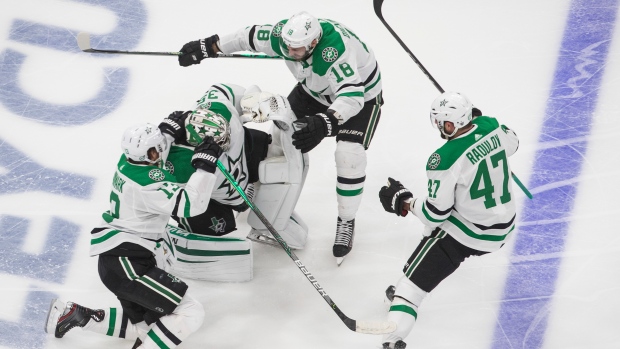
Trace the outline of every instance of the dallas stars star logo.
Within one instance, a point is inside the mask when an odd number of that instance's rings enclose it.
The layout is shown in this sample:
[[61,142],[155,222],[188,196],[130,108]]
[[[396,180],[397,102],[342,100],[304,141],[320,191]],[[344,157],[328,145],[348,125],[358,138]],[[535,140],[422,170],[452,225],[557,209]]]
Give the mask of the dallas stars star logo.
[[311,27],[311,22],[309,21],[307,21],[305,27],[306,30],[309,30]]
[[448,101],[444,99],[445,100],[440,101],[440,106],[442,107],[446,105],[447,105]]
[[[227,155],[227,163],[225,166],[228,171],[236,181],[240,185],[244,185],[243,184],[247,179],[247,174],[244,170],[244,156],[243,158],[244,151],[244,147],[241,148],[238,158],[234,159]],[[229,197],[225,200],[235,200],[240,197],[237,193],[233,185],[226,179],[224,179],[217,189],[226,188],[226,195]]]
[[224,218],[217,219],[216,217],[212,217],[211,220],[211,221],[213,225],[208,228],[212,229],[214,232],[219,233],[224,233],[225,231],[225,229],[226,223]]

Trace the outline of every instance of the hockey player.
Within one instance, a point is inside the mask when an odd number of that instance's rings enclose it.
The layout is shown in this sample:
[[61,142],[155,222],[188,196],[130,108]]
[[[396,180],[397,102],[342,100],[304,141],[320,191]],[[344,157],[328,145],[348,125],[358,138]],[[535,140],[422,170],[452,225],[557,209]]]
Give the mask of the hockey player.
[[304,153],[308,152],[320,143],[324,137],[336,137],[337,144],[335,154],[337,177],[336,187],[338,206],[338,214],[333,254],[339,263],[351,251],[355,230],[355,217],[360,204],[365,181],[367,160],[366,154],[380,117],[380,110],[383,103],[381,76],[373,51],[349,29],[336,21],[317,18],[306,12],[300,12],[287,20],[283,20],[273,25],[253,25],[221,38],[217,35],[184,44],[179,57],[179,65],[186,66],[199,63],[205,58],[215,58],[219,52],[254,51],[282,57],[298,82],[287,98],[299,122],[293,137],[293,144]]
[[172,214],[186,218],[206,211],[209,196],[215,183],[216,162],[223,150],[209,137],[196,147],[190,162],[196,170],[182,187],[171,172],[163,168],[170,145],[167,139],[156,126],[148,123],[130,127],[126,130],[121,141],[123,152],[113,178],[110,199],[110,210],[104,213],[102,224],[91,232],[90,256],[98,256],[98,271],[103,284],[119,298],[121,307],[94,310],[71,302],[52,301],[45,330],[60,339],[73,327],[111,336],[137,340],[132,348],[151,349],[166,347],[174,348],[203,325],[204,307],[188,293],[188,285],[165,270],[170,253],[163,241],[164,230]]
[[[193,152],[193,147],[201,143],[204,137],[211,136],[223,150],[220,161],[235,180],[292,248],[304,248],[307,236],[307,227],[303,221],[294,211],[308,168],[307,157],[291,145],[293,114],[285,98],[262,91],[255,85],[247,89],[233,84],[217,84],[210,87],[191,112],[178,112],[160,125],[164,133],[171,135],[175,143],[169,154],[167,166],[172,169],[180,182],[184,183],[195,170],[186,165]],[[243,199],[222,173],[217,170],[216,181],[207,211],[202,214],[191,217],[174,217],[183,229],[194,234],[218,236],[228,234],[237,228],[233,211],[243,211],[248,208]],[[277,244],[264,226],[252,212],[247,220],[252,229],[248,236],[252,240]],[[264,122],[272,119],[277,127],[272,126],[269,133],[243,126],[247,121]]]
[[501,248],[515,227],[515,206],[510,178],[511,172],[508,159],[518,149],[518,139],[515,133],[492,117],[482,116],[472,119],[472,104],[464,95],[454,92],[444,92],[432,103],[430,119],[447,141],[429,157],[426,168],[428,178],[427,187],[429,195],[425,198],[416,198],[399,182],[389,177],[387,186],[382,187],[379,193],[380,201],[386,211],[404,217],[411,211],[426,226],[425,235],[404,266],[404,275],[395,286],[388,287],[386,294],[391,301],[388,319],[397,323],[397,331],[383,337],[383,348],[406,348],[404,340],[413,328],[422,300],[443,280],[455,271],[467,257],[483,255]]

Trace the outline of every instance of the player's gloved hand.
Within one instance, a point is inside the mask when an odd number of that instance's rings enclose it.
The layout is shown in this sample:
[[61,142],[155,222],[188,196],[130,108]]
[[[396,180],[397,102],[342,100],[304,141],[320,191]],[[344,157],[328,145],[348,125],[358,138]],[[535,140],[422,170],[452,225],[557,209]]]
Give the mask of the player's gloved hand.
[[294,122],[293,125],[296,131],[292,134],[293,141],[293,145],[303,153],[307,153],[319,144],[324,137],[330,137],[336,135],[338,130],[338,119],[333,115],[333,111],[329,110],[327,112],[305,117]]
[[194,151],[194,154],[191,161],[192,166],[197,169],[201,169],[214,174],[217,167],[217,162],[223,151],[219,145],[215,141],[210,135],[204,139],[202,143],[197,146]]
[[381,188],[379,193],[379,197],[382,204],[385,210],[390,213],[394,213],[398,216],[406,216],[409,211],[404,209],[404,205],[406,200],[413,197],[412,193],[407,189],[398,181],[390,177],[388,180],[388,185]]
[[186,119],[191,113],[191,111],[176,111],[172,113],[161,122],[158,127],[163,134],[169,134],[174,138],[174,142],[178,144],[186,142],[186,133],[184,128]]
[[472,106],[472,118],[475,118],[479,116],[482,116],[482,113],[480,109],[474,106],[473,108]]
[[180,50],[181,54],[178,57],[179,64],[184,67],[186,67],[195,64],[199,64],[203,59],[208,58],[217,58],[218,56],[213,47],[213,43],[217,44],[219,41],[219,37],[217,34],[207,38],[189,42],[184,45]]

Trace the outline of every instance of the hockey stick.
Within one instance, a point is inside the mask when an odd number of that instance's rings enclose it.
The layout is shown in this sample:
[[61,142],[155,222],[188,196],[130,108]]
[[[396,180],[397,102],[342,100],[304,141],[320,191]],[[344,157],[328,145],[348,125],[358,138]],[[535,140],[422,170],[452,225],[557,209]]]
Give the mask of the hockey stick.
[[348,328],[354,332],[377,335],[390,333],[396,331],[396,323],[389,321],[376,322],[372,321],[360,321],[349,318],[342,312],[329,296],[316,279],[294,253],[280,235],[261,212],[247,197],[242,189],[220,161],[218,159],[217,165],[226,178],[233,186],[250,208],[265,226],[280,245],[310,282]]
[[[440,93],[444,93],[445,91],[416,57],[406,45],[388,24],[385,20],[382,14],[382,5],[385,0],[373,0],[373,4],[375,13],[380,20],[383,24],[417,65],[422,71],[431,81]],[[513,172],[511,172],[511,176],[516,184],[518,185],[529,199],[533,199],[533,195],[531,193],[523,184]]]
[[[182,54],[181,52],[162,52],[140,51],[125,51],[119,50],[97,49],[92,48],[90,42],[90,34],[81,31],[77,36],[77,42],[79,47],[83,52],[92,53],[115,54],[143,55],[166,56],[178,56]],[[233,58],[266,59],[283,59],[278,56],[270,56],[259,54],[227,54],[219,53],[217,58]]]

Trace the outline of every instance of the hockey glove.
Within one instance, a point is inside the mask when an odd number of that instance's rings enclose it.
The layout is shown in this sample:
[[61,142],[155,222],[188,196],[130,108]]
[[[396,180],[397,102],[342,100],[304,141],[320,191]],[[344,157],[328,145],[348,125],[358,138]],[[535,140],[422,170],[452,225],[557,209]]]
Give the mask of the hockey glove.
[[176,111],[172,113],[160,123],[158,127],[163,134],[169,134],[174,138],[174,142],[178,144],[186,143],[186,133],[184,127],[186,118],[193,112],[189,111],[184,112],[182,111]]
[[204,139],[202,143],[197,146],[194,151],[194,154],[191,161],[192,166],[197,169],[201,169],[214,174],[217,167],[217,162],[223,151],[219,145],[215,141],[210,135]]
[[333,115],[333,111],[328,110],[325,114],[321,113],[303,118],[294,122],[295,131],[292,136],[293,140],[293,145],[303,153],[307,153],[319,144],[324,137],[330,137],[336,135],[338,128],[338,119]]
[[213,47],[213,43],[217,44],[219,41],[219,37],[217,34],[207,38],[189,42],[184,45],[180,51],[182,53],[178,57],[179,64],[184,67],[186,67],[195,64],[199,64],[203,59],[208,58],[217,58],[218,56]]
[[398,216],[406,216],[409,211],[404,209],[404,205],[406,200],[413,197],[412,193],[407,189],[398,181],[390,177],[388,180],[388,185],[381,188],[379,193],[379,197],[382,204],[385,210],[390,213],[394,213]]

